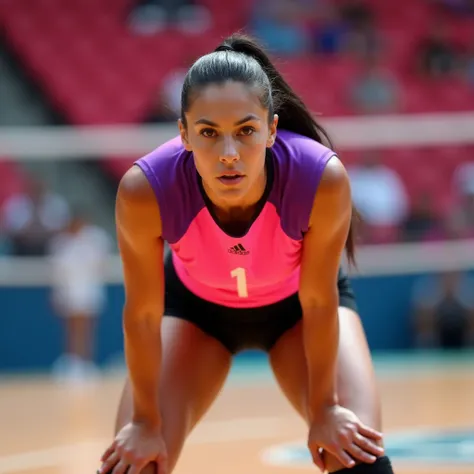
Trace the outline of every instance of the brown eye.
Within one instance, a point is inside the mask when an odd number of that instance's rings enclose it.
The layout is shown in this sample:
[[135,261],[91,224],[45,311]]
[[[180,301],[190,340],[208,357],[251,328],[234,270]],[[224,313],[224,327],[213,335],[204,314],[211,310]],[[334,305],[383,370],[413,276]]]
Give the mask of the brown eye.
[[204,129],[203,128],[200,132],[201,135],[207,138],[212,138],[216,136],[216,134],[215,130],[208,128]]
[[255,131],[255,129],[254,128],[250,126],[245,126],[247,127],[243,127],[240,131],[240,134],[245,136],[249,136],[253,134]]

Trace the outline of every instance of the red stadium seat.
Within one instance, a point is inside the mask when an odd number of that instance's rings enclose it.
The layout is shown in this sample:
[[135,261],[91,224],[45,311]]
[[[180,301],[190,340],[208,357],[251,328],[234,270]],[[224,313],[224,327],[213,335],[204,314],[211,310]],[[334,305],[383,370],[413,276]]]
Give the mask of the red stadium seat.
[[[51,103],[73,124],[135,123],[146,120],[166,75],[178,68],[185,67],[198,56],[214,49],[225,35],[244,26],[252,11],[255,0],[243,0],[230,9],[228,4],[219,0],[200,0],[201,4],[210,9],[215,24],[207,31],[197,35],[171,29],[148,36],[141,36],[129,30],[126,21],[132,0],[44,0],[33,2],[26,0],[3,0],[0,4],[0,26],[4,28],[5,38],[28,74],[35,79]],[[435,2],[403,0],[392,2],[368,1],[374,11],[377,31],[382,35],[383,65],[395,74],[403,90],[399,111],[411,113],[439,111],[474,110],[474,89],[459,79],[428,82],[414,74],[416,45],[430,28]],[[310,110],[324,116],[341,116],[355,114],[347,100],[349,89],[360,67],[355,58],[340,55],[332,58],[303,55],[276,61],[285,77],[307,103]],[[385,163],[399,173],[413,199],[424,190],[430,190],[438,213],[447,212],[454,193],[451,177],[459,162],[474,160],[474,148],[450,146],[426,149],[395,149],[381,150],[380,154]],[[22,182],[15,164],[0,160],[0,203],[5,195],[20,187]],[[470,18],[456,18],[450,18],[453,40],[465,45],[474,42],[474,20]],[[126,160],[109,157],[102,164],[115,180],[119,180],[137,156]],[[363,156],[358,150],[342,150],[341,159],[348,166],[355,165]],[[397,229],[381,229],[375,240],[382,242],[391,241],[397,237]]]

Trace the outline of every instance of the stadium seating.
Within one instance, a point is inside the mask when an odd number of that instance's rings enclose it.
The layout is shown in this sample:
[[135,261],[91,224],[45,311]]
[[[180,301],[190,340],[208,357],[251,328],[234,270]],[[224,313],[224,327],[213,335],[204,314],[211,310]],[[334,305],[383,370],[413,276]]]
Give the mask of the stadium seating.
[[0,157],[0,207],[8,197],[25,189],[26,181],[17,163],[10,161],[5,157]]
[[[50,101],[74,124],[91,124],[136,122],[144,119],[149,112],[155,95],[166,73],[182,64],[191,55],[196,56],[212,49],[223,36],[242,27],[248,17],[253,0],[239,2],[240,10],[230,9],[221,0],[201,0],[211,10],[215,26],[204,34],[192,35],[170,29],[150,36],[136,36],[127,28],[126,19],[131,2],[127,0],[41,0],[33,2],[26,0],[4,0],[0,5],[0,17],[9,43],[33,78],[39,82]],[[399,78],[408,89],[407,110],[411,112],[430,110],[433,106],[440,110],[460,110],[471,107],[465,94],[474,99],[474,93],[458,82],[454,88],[451,81],[441,81],[430,87],[420,87],[409,66],[412,61],[413,45],[429,27],[431,2],[401,0],[391,7],[385,2],[371,2],[386,45],[384,60],[389,67],[403,74]],[[344,57],[338,56],[334,58],[288,58],[281,62],[281,66],[288,79],[304,97],[312,109],[328,115],[344,115],[352,113],[343,92],[357,70],[356,64]],[[467,42],[474,27],[473,19],[458,19],[451,29],[456,40]],[[442,99],[433,104],[433,93]],[[397,15],[391,14],[391,8],[396,8]]]
[[[33,80],[39,84],[50,102],[72,124],[138,123],[144,120],[151,111],[154,99],[166,74],[178,67],[191,56],[196,56],[212,49],[229,32],[240,29],[249,17],[254,0],[241,1],[231,8],[220,0],[200,0],[211,10],[214,26],[204,34],[186,33],[171,29],[149,36],[140,36],[132,33],[127,26],[126,19],[133,2],[129,0],[3,0],[0,4],[0,23],[9,45]],[[474,89],[469,87],[460,79],[438,80],[428,84],[414,74],[414,53],[417,43],[429,28],[434,9],[433,2],[402,0],[391,2],[369,0],[374,12],[378,30],[383,33],[384,50],[384,65],[397,75],[404,92],[401,105],[401,112],[456,111],[474,109]],[[322,58],[305,56],[286,59],[278,63],[288,80],[304,98],[312,110],[328,117],[355,114],[347,100],[347,89],[360,67],[351,57]],[[421,152],[390,150],[385,153],[387,162],[400,171],[411,192],[422,187],[442,186],[447,172],[452,172],[455,159],[445,160],[445,151],[432,149]],[[474,19],[454,17],[450,18],[453,38],[461,45],[473,40]],[[133,160],[116,160],[109,156],[103,163],[117,180]],[[441,209],[447,205],[444,201],[438,205]],[[467,156],[459,151],[458,157]],[[440,166],[431,166],[436,161]]]

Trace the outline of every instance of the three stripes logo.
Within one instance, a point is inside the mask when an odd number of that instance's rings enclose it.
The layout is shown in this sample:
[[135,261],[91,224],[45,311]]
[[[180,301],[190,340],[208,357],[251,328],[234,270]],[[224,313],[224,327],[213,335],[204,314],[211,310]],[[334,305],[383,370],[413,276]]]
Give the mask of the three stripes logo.
[[229,253],[237,255],[248,255],[250,252],[244,248],[242,244],[238,244],[229,248],[228,251]]

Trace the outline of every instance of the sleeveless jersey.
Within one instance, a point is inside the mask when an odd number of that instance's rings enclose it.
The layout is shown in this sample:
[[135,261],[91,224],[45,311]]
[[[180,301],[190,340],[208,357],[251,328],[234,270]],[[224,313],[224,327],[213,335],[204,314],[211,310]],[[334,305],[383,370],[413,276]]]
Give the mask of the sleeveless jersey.
[[315,194],[326,164],[335,153],[316,141],[291,132],[279,130],[273,146],[267,156],[267,186],[257,215],[245,234],[239,237],[229,235],[221,229],[214,218],[195,166],[192,153],[185,150],[179,137],[169,141],[136,162],[151,184],[159,205],[162,222],[162,236],[170,245],[174,265],[178,276],[186,287],[198,297],[221,305],[233,307],[258,307],[274,303],[298,292],[302,239],[308,227]]

